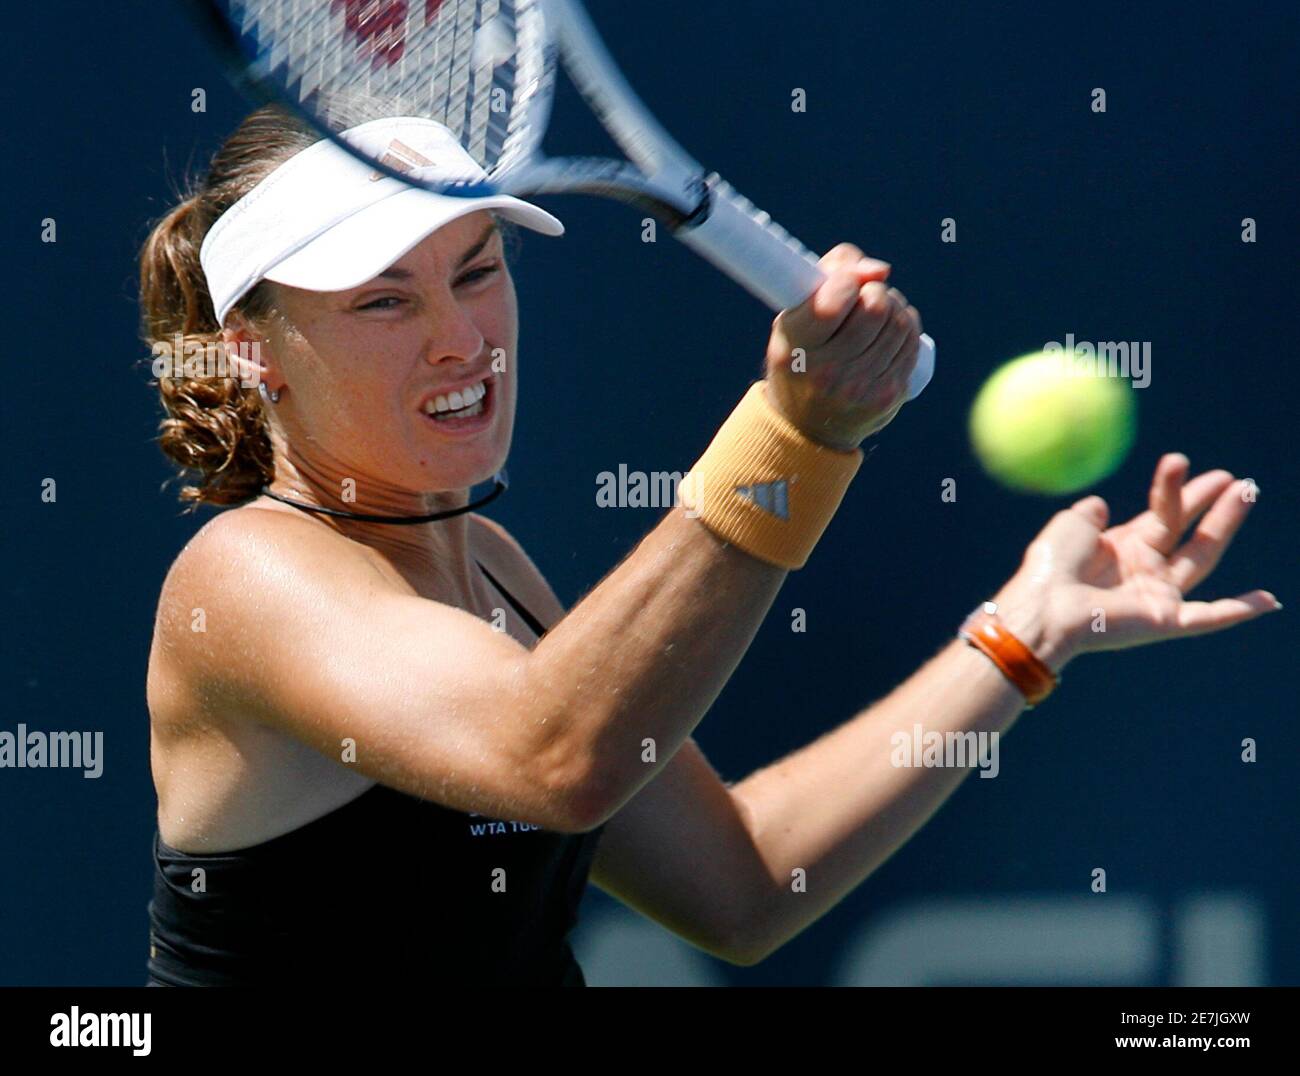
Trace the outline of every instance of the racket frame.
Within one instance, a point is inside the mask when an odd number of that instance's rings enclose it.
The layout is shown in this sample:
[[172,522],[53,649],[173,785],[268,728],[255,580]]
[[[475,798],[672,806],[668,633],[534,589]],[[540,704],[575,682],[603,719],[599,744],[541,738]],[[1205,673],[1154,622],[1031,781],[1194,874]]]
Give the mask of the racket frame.
[[[528,123],[533,133],[526,152],[486,182],[465,181],[434,186],[363,153],[285,91],[278,81],[266,75],[256,57],[250,55],[234,25],[231,0],[189,0],[204,30],[217,47],[228,77],[239,90],[257,103],[287,105],[321,134],[377,170],[400,181],[454,197],[480,197],[501,193],[525,198],[540,194],[589,194],[630,204],[662,220],[676,238],[776,312],[802,305],[826,279],[815,254],[713,172],[708,172],[681,147],[639,98],[618,67],[579,0],[531,0],[540,10],[545,39],[541,42],[543,83],[530,92]],[[540,155],[540,144],[549,118],[556,74],[562,66],[581,96],[628,160],[575,156],[550,158]],[[934,342],[922,333],[917,363],[908,385],[907,399],[914,399],[928,384],[934,369]]]

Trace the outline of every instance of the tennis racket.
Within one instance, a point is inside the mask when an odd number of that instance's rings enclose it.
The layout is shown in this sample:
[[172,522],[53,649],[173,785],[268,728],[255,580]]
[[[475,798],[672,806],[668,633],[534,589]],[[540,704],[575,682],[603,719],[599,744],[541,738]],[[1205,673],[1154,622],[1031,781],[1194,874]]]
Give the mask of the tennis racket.
[[[631,204],[661,220],[673,235],[776,312],[803,304],[825,279],[814,254],[714,172],[707,172],[669,135],[629,87],[578,0],[194,0],[235,81],[253,97],[290,104],[322,132],[384,174],[448,195],[479,196],[502,193],[523,197],[552,193],[584,193]],[[342,137],[328,104],[340,94],[375,96],[400,103],[401,114],[433,119],[447,126],[487,173],[490,183],[431,184],[366,155]],[[541,150],[560,64],[627,159],[545,156]],[[934,343],[923,334],[917,364],[908,386],[908,400],[920,395],[934,372]]]

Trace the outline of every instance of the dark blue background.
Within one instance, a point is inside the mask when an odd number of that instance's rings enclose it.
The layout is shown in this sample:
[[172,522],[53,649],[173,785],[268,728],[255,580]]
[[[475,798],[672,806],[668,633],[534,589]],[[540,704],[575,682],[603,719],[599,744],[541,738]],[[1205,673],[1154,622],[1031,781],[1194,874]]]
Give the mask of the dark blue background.
[[[1005,493],[981,475],[965,443],[965,415],[978,384],[997,363],[1057,338],[1152,341],[1153,381],[1139,396],[1140,437],[1125,467],[1098,488],[1120,519],[1140,510],[1159,453],[1186,451],[1196,471],[1221,466],[1259,482],[1261,502],[1204,591],[1217,597],[1266,586],[1291,608],[1224,634],[1078,660],[1051,704],[1024,716],[1002,747],[1000,780],[969,780],[920,834],[832,913],[757,969],[712,968],[717,981],[820,983],[863,925],[934,896],[994,904],[1018,897],[1087,898],[1091,869],[1107,868],[1111,899],[1138,898],[1155,910],[1159,957],[1142,982],[1177,982],[1177,905],[1195,894],[1233,894],[1258,916],[1266,955],[1260,982],[1300,983],[1296,848],[1296,475],[1294,441],[1297,194],[1297,16],[1274,3],[1125,5],[805,3],[668,1],[590,5],[631,82],[683,144],[817,250],[847,239],[886,259],[940,347],[935,383],[885,431],[807,569],[792,575],[748,656],[696,736],[726,779],[737,779],[808,741],[888,691],[944,643],[963,615],[1011,574],[1027,541],[1064,501]],[[155,602],[170,561],[205,518],[180,516],[154,436],[161,409],[140,365],[133,257],[186,165],[199,168],[246,111],[175,4],[53,1],[9,14],[4,169],[7,390],[0,394],[5,466],[7,728],[103,729],[107,771],[96,782],[64,770],[0,770],[0,984],[142,983],[153,815],[144,680]],[[523,319],[522,393],[508,495],[489,510],[522,541],[568,605],[594,586],[657,521],[660,511],[597,509],[594,476],[603,469],[686,470],[760,369],[770,315],[669,237],[643,245],[638,213],[592,199],[549,199],[569,230],[559,242],[526,235],[516,275]],[[548,148],[599,151],[594,121],[561,98]],[[593,890],[585,907],[605,925],[612,901]],[[789,610],[808,610],[807,634],[789,632]],[[1260,761],[1242,764],[1239,742],[1256,737]],[[959,242],[939,242],[942,218],[956,218]],[[1258,243],[1240,242],[1242,218],[1258,220]],[[39,502],[43,478],[58,480],[57,504]],[[192,88],[208,90],[207,114],[190,112]],[[57,219],[57,244],[39,241],[44,217]],[[1107,113],[1090,111],[1092,88],[1107,90]],[[807,113],[791,112],[792,88],[807,90]],[[940,502],[945,477],[958,481],[957,503]]]

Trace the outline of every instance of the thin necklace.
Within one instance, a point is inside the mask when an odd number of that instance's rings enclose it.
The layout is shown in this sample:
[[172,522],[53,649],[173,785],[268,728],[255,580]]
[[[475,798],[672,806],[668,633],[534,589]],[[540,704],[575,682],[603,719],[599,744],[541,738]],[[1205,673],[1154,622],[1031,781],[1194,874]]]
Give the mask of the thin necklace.
[[262,487],[261,492],[272,499],[308,512],[375,523],[399,525],[411,525],[432,522],[457,516],[488,504],[508,488],[507,472],[503,469],[493,476],[494,489],[477,501],[455,509],[418,516],[402,517],[358,513],[312,505],[286,498],[271,491],[267,484]]

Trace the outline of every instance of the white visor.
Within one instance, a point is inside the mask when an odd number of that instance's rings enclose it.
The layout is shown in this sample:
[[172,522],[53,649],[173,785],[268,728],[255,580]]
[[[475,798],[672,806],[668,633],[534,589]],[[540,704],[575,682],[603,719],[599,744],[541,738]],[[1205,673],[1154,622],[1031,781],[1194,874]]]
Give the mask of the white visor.
[[[494,209],[513,222],[551,237],[564,234],[564,225],[539,207],[509,195],[466,197],[440,195],[384,175],[326,138],[291,157],[224,213],[212,226],[201,245],[200,257],[218,325],[238,301],[262,279],[315,291],[337,291],[357,287],[376,276],[444,224],[479,210]],[[378,119],[343,132],[341,136],[395,170],[439,180],[471,178],[485,182],[489,177],[443,124],[420,117]]]

